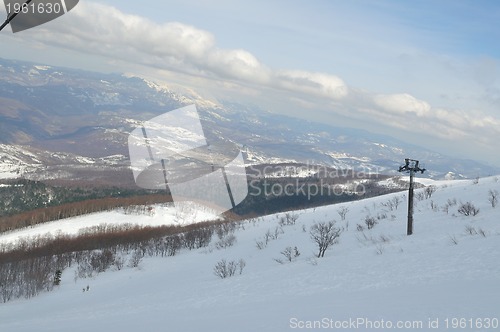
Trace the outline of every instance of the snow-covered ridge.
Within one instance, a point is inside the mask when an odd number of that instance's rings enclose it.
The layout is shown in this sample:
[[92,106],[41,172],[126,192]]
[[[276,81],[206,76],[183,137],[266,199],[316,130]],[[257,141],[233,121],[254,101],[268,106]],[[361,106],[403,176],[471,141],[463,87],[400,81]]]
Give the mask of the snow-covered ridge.
[[5,179],[11,179],[24,178],[38,180],[63,177],[61,171],[57,172],[57,168],[64,169],[63,173],[68,177],[71,177],[71,171],[88,167],[93,167],[97,168],[102,166],[118,168],[129,165],[128,157],[119,154],[98,158],[87,157],[69,153],[44,151],[23,146],[0,144],[0,180]]

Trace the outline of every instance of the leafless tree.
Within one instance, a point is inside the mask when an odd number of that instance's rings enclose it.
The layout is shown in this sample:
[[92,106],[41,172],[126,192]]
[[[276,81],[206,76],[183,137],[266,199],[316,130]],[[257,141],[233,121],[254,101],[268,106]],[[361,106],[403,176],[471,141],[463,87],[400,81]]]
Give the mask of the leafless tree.
[[390,199],[386,202],[382,203],[383,206],[388,208],[391,211],[397,210],[402,200],[401,199],[399,196],[394,196],[394,197]]
[[347,213],[349,212],[349,208],[342,206],[344,207],[339,208],[337,211],[337,212],[339,215],[342,221],[345,221]]
[[299,216],[298,214],[292,213],[287,212],[285,215],[280,218],[279,224],[280,226],[284,226],[295,225],[296,221],[298,220]]
[[143,254],[142,254],[141,250],[137,250],[136,249],[130,258],[129,262],[129,266],[133,268],[138,267],[143,258]]
[[496,190],[489,190],[489,193],[488,200],[491,204],[492,207],[495,208],[498,202],[498,200],[499,192]]
[[[286,259],[286,261],[291,262],[301,255],[297,247],[296,246],[294,247],[288,247],[284,249],[281,253]],[[281,264],[284,262],[280,259],[276,259],[274,260]]]
[[424,194],[426,199],[428,199],[432,197],[433,193],[437,190],[436,186],[430,185],[432,186],[427,186],[424,190]]
[[331,221],[329,222],[322,222],[316,223],[311,227],[310,232],[311,239],[317,244],[318,248],[318,258],[323,257],[326,251],[329,247],[337,242],[341,232],[340,228],[335,227],[335,221]]

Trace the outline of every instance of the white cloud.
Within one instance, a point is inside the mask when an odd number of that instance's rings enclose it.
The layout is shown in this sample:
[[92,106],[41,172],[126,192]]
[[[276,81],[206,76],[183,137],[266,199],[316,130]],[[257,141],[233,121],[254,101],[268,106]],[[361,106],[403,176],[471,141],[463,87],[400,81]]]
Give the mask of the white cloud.
[[413,113],[420,117],[426,116],[430,114],[431,106],[427,102],[420,100],[406,93],[402,94],[384,95],[378,95],[374,97],[375,104],[383,109],[393,113]]
[[314,73],[298,70],[283,70],[276,73],[277,85],[291,91],[304,93],[310,95],[330,98],[335,99],[340,99],[346,97],[348,93],[348,88],[341,78],[332,75],[321,73]]
[[[248,52],[240,49],[236,50],[222,50],[214,49],[210,51],[206,60],[206,69],[231,79],[237,79],[254,83],[268,83],[270,79],[270,75],[269,70],[260,63],[255,56]],[[199,66],[204,66],[204,63],[200,63]]]

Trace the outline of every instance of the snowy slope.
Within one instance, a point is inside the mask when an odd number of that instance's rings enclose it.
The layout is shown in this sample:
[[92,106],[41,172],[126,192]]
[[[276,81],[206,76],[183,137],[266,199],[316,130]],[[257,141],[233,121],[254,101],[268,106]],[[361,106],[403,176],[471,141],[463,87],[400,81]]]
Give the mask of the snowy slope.
[[[406,236],[406,202],[391,212],[386,203],[394,197],[402,197],[403,192],[361,201],[296,212],[301,215],[295,225],[283,226],[277,238],[262,249],[256,248],[256,241],[261,241],[268,230],[273,234],[278,226],[280,214],[246,222],[235,232],[237,243],[233,246],[219,251],[215,247],[183,252],[173,257],[144,259],[139,268],[104,273],[93,279],[73,279],[73,270],[64,270],[61,286],[54,291],[29,300],[20,300],[0,305],[0,331],[287,331],[318,325],[326,329],[335,329],[336,324],[349,324],[336,330],[381,330],[393,325],[394,330],[428,331],[430,322],[441,330],[451,329],[454,319],[464,319],[462,331],[476,331],[477,320],[500,319],[500,205],[493,209],[488,201],[488,190],[500,190],[500,179],[487,177],[476,184],[471,181],[441,183],[431,198],[416,201],[414,235]],[[337,225],[350,228],[340,236],[340,243],[328,250],[324,258],[315,258],[316,247],[309,237],[309,227],[315,222],[333,220],[339,220]],[[242,274],[226,279],[217,278],[213,273],[213,267],[220,259],[235,260],[244,259],[247,264]],[[275,260],[287,246],[296,246],[302,254],[292,263],[279,264]],[[457,212],[458,205],[468,200],[480,209],[479,215],[466,217]],[[381,218],[372,230],[357,231],[355,225],[363,223],[367,215]],[[337,211],[342,206],[350,208],[345,222],[341,222]],[[467,225],[484,234],[466,234]],[[408,328],[396,328],[398,324],[406,324]],[[90,291],[81,292],[89,284]]]
[[180,202],[175,205],[177,206],[160,204],[151,206],[151,210],[144,213],[132,213],[119,209],[113,211],[90,214],[68,219],[64,219],[56,221],[45,223],[31,227],[0,234],[0,244],[16,242],[20,238],[28,238],[49,233],[53,235],[61,233],[63,234],[76,235],[86,229],[102,225],[134,225],[143,226],[184,225],[208,221],[217,220],[219,217],[216,212],[205,207],[188,202]]

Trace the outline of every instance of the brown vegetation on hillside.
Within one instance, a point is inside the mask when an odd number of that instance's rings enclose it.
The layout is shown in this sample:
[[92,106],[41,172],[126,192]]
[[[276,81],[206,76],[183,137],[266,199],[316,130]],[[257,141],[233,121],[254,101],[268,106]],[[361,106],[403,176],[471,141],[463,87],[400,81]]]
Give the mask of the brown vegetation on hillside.
[[174,256],[182,249],[191,250],[206,247],[210,244],[214,233],[222,241],[241,224],[237,222],[227,220],[200,223],[183,226],[144,227],[128,225],[123,226],[103,225],[90,228],[77,236],[61,235],[54,236],[49,234],[22,239],[14,244],[0,245],[0,301],[5,302],[21,297],[30,298],[37,295],[43,291],[49,291],[59,284],[62,272],[76,263],[75,279],[89,277],[107,270],[112,267],[118,270],[122,269],[128,260],[128,267],[137,267],[144,256],[159,256],[163,257]]
[[165,195],[157,194],[143,196],[94,199],[37,209],[30,211],[21,213],[11,216],[0,217],[0,233],[27,227],[51,221],[104,211],[109,211],[120,207],[124,207],[136,205],[147,205],[170,202],[172,197]]

